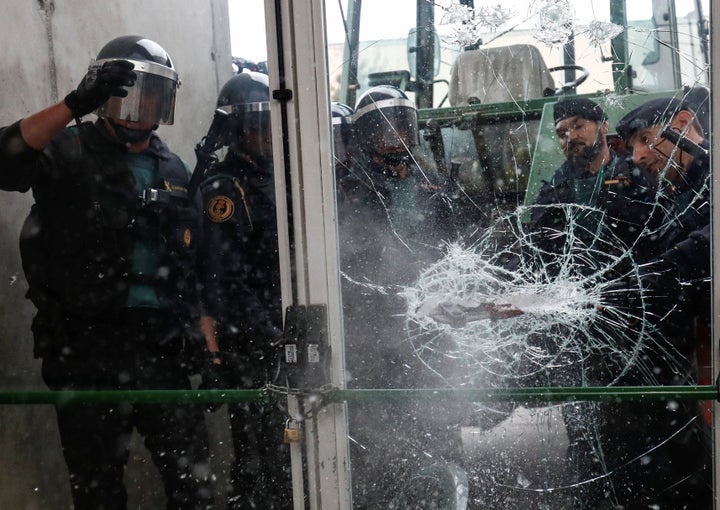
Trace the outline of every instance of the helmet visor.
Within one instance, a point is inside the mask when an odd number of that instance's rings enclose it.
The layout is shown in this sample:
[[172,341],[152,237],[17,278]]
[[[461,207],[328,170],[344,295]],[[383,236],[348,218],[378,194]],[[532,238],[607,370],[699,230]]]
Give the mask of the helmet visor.
[[219,109],[228,112],[229,117],[225,134],[227,138],[224,142],[234,150],[256,156],[271,157],[272,151],[270,116],[270,106],[268,101],[248,103],[220,106]]
[[396,98],[378,101],[357,111],[354,118],[354,122],[359,139],[364,141],[364,143],[380,151],[396,149],[408,149],[416,145],[418,137],[417,114],[410,101],[405,99]]
[[[161,65],[148,62],[130,60],[135,66],[134,70],[138,76],[134,86],[126,88],[128,95],[124,98],[112,97],[102,106],[96,110],[96,115],[117,119],[152,124],[173,124],[176,92],[179,83],[177,73],[172,69]],[[98,60],[97,64],[101,65],[106,60]]]
[[270,130],[270,109],[269,102],[254,102],[250,103],[220,106],[219,109],[227,112],[230,117],[230,122],[234,127],[238,136],[248,135],[269,136]]

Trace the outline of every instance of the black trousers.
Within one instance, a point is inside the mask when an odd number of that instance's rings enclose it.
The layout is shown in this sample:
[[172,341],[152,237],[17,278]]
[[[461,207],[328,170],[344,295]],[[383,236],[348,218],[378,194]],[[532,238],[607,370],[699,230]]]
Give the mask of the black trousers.
[[569,441],[568,460],[578,476],[575,509],[621,508],[625,510],[639,510],[648,508],[710,510],[712,506],[712,465],[710,432],[702,421],[695,402],[648,401],[644,402],[585,402],[569,404],[562,408]]
[[[232,492],[228,500],[228,510],[278,510],[293,509],[289,445],[284,443],[285,414],[273,404],[265,405],[250,403],[228,404],[228,409],[234,453],[234,460],[231,470]],[[230,362],[232,367],[231,384],[238,389],[255,389],[264,387],[268,381],[273,361],[257,353],[251,354],[230,353]]]
[[[134,427],[140,433],[162,478],[167,499],[167,510],[195,510],[213,508],[210,480],[208,438],[202,408],[196,405],[118,403],[114,404],[77,404],[56,406],[58,425],[63,452],[70,475],[71,491],[75,510],[125,510],[127,498],[123,477],[129,454],[129,442]],[[93,390],[190,389],[189,371],[184,361],[182,331],[186,326],[170,314],[148,309],[129,309],[113,319],[90,322],[86,319],[66,318],[58,328],[51,355],[43,359],[42,371],[46,384],[53,390]]]

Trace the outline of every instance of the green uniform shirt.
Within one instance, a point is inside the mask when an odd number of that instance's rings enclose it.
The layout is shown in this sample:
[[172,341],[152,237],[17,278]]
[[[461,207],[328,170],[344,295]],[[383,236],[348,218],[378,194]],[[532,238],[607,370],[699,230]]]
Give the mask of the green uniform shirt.
[[[132,274],[146,277],[151,277],[157,274],[158,267],[160,262],[158,254],[161,252],[158,239],[141,238],[136,241],[134,248],[132,262]],[[156,187],[155,185],[157,170],[157,164],[155,158],[145,154],[126,153],[125,157],[134,175],[138,196],[142,196],[143,189]],[[160,302],[154,287],[148,284],[135,283],[130,286],[127,307],[151,307],[156,308],[160,306]]]

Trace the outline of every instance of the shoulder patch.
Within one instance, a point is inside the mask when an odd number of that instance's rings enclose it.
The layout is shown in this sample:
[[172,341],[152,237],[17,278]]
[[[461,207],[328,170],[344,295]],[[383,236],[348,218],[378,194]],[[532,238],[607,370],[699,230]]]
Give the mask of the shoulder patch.
[[206,209],[206,213],[212,221],[218,223],[226,221],[233,215],[235,207],[234,202],[228,197],[223,195],[219,195],[212,198],[207,204]]

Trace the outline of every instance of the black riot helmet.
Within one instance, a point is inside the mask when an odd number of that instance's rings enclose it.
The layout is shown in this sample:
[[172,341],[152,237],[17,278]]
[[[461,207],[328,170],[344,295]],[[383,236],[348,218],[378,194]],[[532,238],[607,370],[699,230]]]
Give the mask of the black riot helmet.
[[353,118],[353,128],[354,136],[361,148],[369,153],[410,152],[417,143],[418,137],[417,111],[413,102],[406,96],[404,92],[396,87],[388,85],[380,85],[371,88],[362,95],[358,100]]
[[100,66],[106,61],[118,59],[128,60],[133,63],[137,79],[134,85],[128,88],[128,95],[123,98],[113,96],[95,112],[98,116],[153,124],[173,124],[176,94],[180,82],[169,54],[156,42],[140,36],[121,36],[110,41],[101,49],[91,67]]
[[334,155],[336,169],[346,166],[351,148],[352,140],[352,128],[351,124],[353,112],[353,109],[344,103],[334,102],[331,105],[331,116],[333,133]]
[[218,96],[217,107],[227,112],[228,116],[222,142],[236,152],[247,153],[255,155],[269,156],[271,151],[270,140],[271,136],[270,127],[269,94],[268,76],[262,73],[246,70],[230,78],[223,86]]

